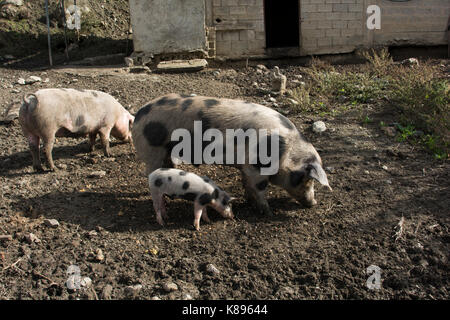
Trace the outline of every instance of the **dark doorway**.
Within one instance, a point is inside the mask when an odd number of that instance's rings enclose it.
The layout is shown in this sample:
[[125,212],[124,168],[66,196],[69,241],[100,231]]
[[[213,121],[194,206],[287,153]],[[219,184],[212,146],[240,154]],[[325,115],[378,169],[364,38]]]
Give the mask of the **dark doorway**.
[[266,47],[270,48],[295,47],[299,47],[299,0],[264,0],[264,10],[266,34]]

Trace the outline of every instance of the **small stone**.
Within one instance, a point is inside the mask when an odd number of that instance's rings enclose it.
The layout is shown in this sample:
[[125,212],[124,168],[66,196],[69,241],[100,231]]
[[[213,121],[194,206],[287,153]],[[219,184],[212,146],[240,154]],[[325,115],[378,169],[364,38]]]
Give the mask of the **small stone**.
[[27,84],[26,83],[25,79],[21,78],[20,77],[17,81],[17,84],[23,85]]
[[92,172],[87,176],[90,178],[100,178],[105,176],[106,174],[106,172],[102,170],[98,171],[94,171]]
[[67,165],[62,163],[56,165],[59,169],[66,170],[67,169]]
[[381,129],[387,136],[394,137],[396,136],[396,128],[394,127],[382,127]]
[[92,230],[87,233],[87,237],[92,239],[93,238],[97,236],[99,234],[94,230]]
[[82,277],[80,284],[81,286],[86,288],[90,288],[92,284],[92,280],[88,277],[84,277],[83,279]]
[[108,284],[103,288],[101,295],[101,299],[106,300],[111,300],[113,288],[112,285]]
[[400,62],[400,64],[407,66],[418,66],[419,64],[419,62],[417,58],[409,58],[407,59],[406,59]]
[[56,228],[60,225],[58,221],[55,219],[45,219],[44,222],[45,225],[52,228]]
[[213,72],[213,74],[216,78],[217,77],[220,75],[220,71],[217,70]]
[[138,295],[142,288],[142,285],[138,284],[137,285],[131,286],[126,287],[124,291],[125,295],[129,298],[134,298]]
[[193,297],[189,294],[185,293],[184,295],[183,293],[182,299],[185,300],[193,300]]
[[326,126],[324,122],[322,121],[317,121],[313,123],[312,128],[313,132],[318,133],[320,133],[326,131]]
[[290,104],[294,105],[298,105],[299,103],[295,100],[291,98],[286,99],[288,100]]
[[266,71],[268,70],[266,66],[261,64],[260,64],[255,67],[259,70]]
[[151,300],[161,300],[161,298],[157,296],[154,296],[149,299]]
[[257,82],[253,82],[252,85],[252,87],[256,88],[260,87],[259,86]]
[[364,174],[369,175],[370,175],[370,172],[368,170],[364,170]]
[[6,0],[2,1],[1,5],[11,4],[17,6],[22,6],[23,4],[23,0]]
[[51,80],[49,78],[45,78],[47,79],[43,80],[43,83],[47,83]]
[[388,167],[385,165],[383,165],[382,168],[383,170],[388,171]]
[[211,274],[216,275],[220,274],[220,271],[212,264],[208,264],[206,267],[207,272]]
[[269,99],[268,100],[273,103],[277,102],[277,100],[273,97],[269,97]]
[[328,172],[333,174],[334,172],[335,174],[335,168],[333,167],[325,167],[325,170]]
[[392,180],[388,180],[390,179],[386,180],[386,183],[390,185],[391,183],[392,185]]
[[30,233],[24,236],[24,237],[27,242],[31,244],[32,243],[39,243],[42,241],[39,238],[32,233]]
[[36,76],[31,76],[26,79],[26,84],[32,84],[36,82],[40,82],[43,80],[40,77]]
[[95,259],[99,262],[103,261],[104,259],[105,258],[103,253],[101,249],[100,248],[96,250],[96,252]]
[[168,283],[164,283],[162,287],[164,291],[169,292],[177,291],[178,290],[178,286],[175,283],[171,282],[166,282]]
[[198,95],[194,93],[193,93],[189,95],[191,96],[189,97],[196,97]]
[[134,65],[134,61],[133,59],[129,57],[125,57],[124,60],[124,61],[128,68],[129,67],[133,67]]
[[11,235],[0,235],[0,242],[12,241],[12,239],[13,239]]

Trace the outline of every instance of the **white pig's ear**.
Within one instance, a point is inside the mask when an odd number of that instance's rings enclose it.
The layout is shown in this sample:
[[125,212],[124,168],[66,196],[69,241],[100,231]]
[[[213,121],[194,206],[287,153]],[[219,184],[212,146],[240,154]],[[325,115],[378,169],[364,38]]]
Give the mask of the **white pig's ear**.
[[307,169],[308,177],[317,181],[321,184],[327,187],[331,190],[333,189],[329,186],[329,184],[326,173],[325,172],[320,164],[316,162],[313,162],[307,166]]

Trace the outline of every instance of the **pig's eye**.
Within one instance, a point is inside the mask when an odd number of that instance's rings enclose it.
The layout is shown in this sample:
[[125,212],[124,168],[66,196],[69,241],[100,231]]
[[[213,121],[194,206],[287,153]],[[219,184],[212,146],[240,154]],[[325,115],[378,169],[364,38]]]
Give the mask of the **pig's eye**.
[[229,203],[230,199],[230,197],[226,195],[225,195],[222,201],[222,205],[225,206]]

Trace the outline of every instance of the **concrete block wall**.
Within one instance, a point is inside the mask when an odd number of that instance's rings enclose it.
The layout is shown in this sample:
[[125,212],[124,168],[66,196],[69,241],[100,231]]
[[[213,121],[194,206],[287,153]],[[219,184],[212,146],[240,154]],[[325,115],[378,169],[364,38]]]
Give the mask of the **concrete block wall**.
[[366,7],[364,7],[364,0],[300,0],[301,10],[301,26],[300,55],[317,54],[343,53],[352,51],[358,46],[362,45],[365,40],[365,18]]
[[263,0],[212,0],[212,19],[211,23],[215,30],[216,38],[216,56],[237,57],[259,55],[263,55],[265,51],[264,11]]
[[447,22],[450,15],[450,0],[411,0],[407,2],[397,2],[382,0],[373,1],[369,4],[375,4],[379,6],[381,10],[381,29],[373,31],[369,38],[369,45],[442,45],[447,44],[447,38],[446,34]]
[[[300,6],[300,47],[297,54],[301,56],[313,54],[331,54],[351,52],[358,48],[367,48],[377,46],[406,45],[438,45],[447,43],[446,36],[447,21],[450,14],[450,0],[413,0],[400,2],[389,0],[299,0]],[[208,26],[215,30],[215,52],[217,56],[236,57],[255,56],[268,54],[265,48],[264,0],[204,0],[210,3],[210,10]],[[371,5],[378,5],[381,10],[381,30],[369,30],[366,25],[368,17],[367,8]]]

